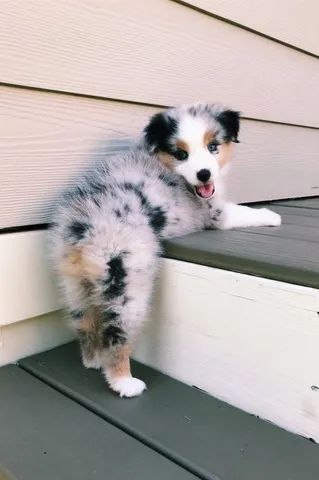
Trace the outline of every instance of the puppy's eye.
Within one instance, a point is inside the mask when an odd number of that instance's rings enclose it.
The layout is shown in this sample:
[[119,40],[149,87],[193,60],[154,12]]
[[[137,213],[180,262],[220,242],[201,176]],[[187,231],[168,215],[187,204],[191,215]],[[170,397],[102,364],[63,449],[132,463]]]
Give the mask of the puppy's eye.
[[185,150],[179,149],[173,153],[173,154],[176,159],[182,161],[182,160],[186,160],[188,158],[188,154]]
[[212,142],[208,143],[207,147],[210,153],[218,153],[218,144],[214,143],[215,142]]

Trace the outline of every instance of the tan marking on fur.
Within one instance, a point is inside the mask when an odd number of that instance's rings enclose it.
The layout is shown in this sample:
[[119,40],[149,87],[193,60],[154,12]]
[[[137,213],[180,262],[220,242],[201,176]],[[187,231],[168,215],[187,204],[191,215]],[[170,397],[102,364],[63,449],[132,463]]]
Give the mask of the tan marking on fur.
[[126,377],[131,376],[130,363],[130,356],[132,352],[132,347],[129,345],[124,345],[126,346],[119,347],[115,350],[112,356],[109,361],[107,368],[107,374],[108,378],[113,379],[111,378]]
[[174,158],[170,155],[166,153],[162,152],[161,151],[158,155],[159,161],[166,167],[170,170],[173,171],[174,169]]
[[219,164],[221,168],[229,162],[231,158],[233,150],[233,145],[230,141],[229,143],[225,143],[221,144],[218,148],[219,152],[217,156],[217,159]]
[[97,328],[98,318],[98,313],[97,309],[92,307],[87,311],[81,319],[81,320],[77,321],[77,329],[88,333],[92,332],[96,332]]
[[203,143],[204,147],[208,147],[207,146],[210,142],[214,140],[215,136],[213,132],[211,131],[206,131],[203,137]]
[[0,480],[14,480],[12,476],[10,475],[9,474],[9,473],[5,471],[1,468],[0,475]]
[[176,142],[176,146],[177,148],[185,151],[189,153],[190,148],[189,147],[189,146],[185,141],[181,140],[177,140]]
[[85,246],[78,246],[70,248],[69,252],[62,262],[59,267],[61,273],[67,276],[76,277],[80,279],[87,279],[93,281],[100,276],[103,272],[102,267],[94,262],[90,256]]

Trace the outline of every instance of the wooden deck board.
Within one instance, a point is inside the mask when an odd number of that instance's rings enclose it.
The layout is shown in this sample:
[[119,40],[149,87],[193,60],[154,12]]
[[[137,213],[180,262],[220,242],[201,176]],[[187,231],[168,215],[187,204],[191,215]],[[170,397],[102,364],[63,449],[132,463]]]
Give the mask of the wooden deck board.
[[[16,366],[10,366],[0,369],[0,478],[15,478],[21,480],[111,480],[172,479],[187,480],[196,479],[193,475],[113,426],[83,407]],[[11,472],[6,476],[1,477],[1,470]]]
[[281,214],[283,219],[283,226],[274,228],[240,229],[232,231],[206,231],[196,233],[164,242],[165,256],[179,260],[205,265],[296,284],[312,287],[319,288],[319,198],[280,202],[275,202],[268,205],[271,209]]
[[273,210],[288,218],[293,215],[300,217],[308,217],[319,218],[319,210],[314,208],[301,207],[301,205],[297,206],[292,203],[288,203],[285,205],[278,204],[274,202],[269,204],[268,204]]
[[[250,228],[240,229],[238,230],[247,234],[247,235],[251,233],[259,235],[275,237],[279,237],[283,239],[294,240],[301,240],[312,243],[319,244],[319,229],[314,225],[299,225],[299,216],[297,221],[297,218],[295,223],[286,223],[279,228],[266,228],[262,227],[258,228]],[[294,222],[293,218],[291,222]]]
[[81,365],[77,345],[70,344],[20,361],[23,367],[43,380],[99,414],[99,415],[169,456],[177,463],[190,466],[201,478],[209,479],[218,478],[225,480],[314,480],[319,478],[319,455],[318,446],[302,438],[289,433],[213,398],[198,390],[185,385],[145,366],[133,363],[133,372],[148,383],[148,391],[141,397],[127,401],[118,398],[108,390],[100,372],[85,369]]
[[276,201],[275,204],[278,205],[293,207],[299,207],[307,209],[312,209],[319,210],[319,200],[318,196],[313,198],[302,199],[292,200],[284,200]]

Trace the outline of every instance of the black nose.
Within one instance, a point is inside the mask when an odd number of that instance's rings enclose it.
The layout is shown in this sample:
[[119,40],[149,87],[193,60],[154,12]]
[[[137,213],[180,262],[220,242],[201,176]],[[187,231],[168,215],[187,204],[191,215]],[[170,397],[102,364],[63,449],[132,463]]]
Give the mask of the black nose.
[[197,178],[201,181],[203,182],[207,182],[209,179],[211,175],[211,172],[207,169],[201,169],[201,170],[197,172]]

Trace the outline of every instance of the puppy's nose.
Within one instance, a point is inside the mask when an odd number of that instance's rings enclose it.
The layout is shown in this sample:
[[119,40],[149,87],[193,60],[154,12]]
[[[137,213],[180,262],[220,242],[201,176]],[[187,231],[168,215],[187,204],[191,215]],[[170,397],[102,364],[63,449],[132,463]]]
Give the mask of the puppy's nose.
[[201,181],[203,182],[207,182],[209,179],[211,175],[211,172],[207,169],[201,169],[201,170],[197,172],[197,178]]

